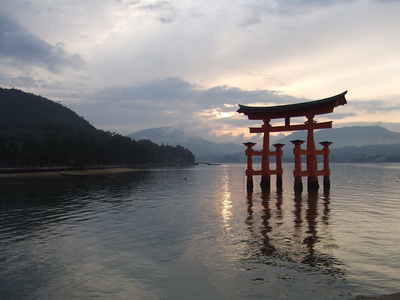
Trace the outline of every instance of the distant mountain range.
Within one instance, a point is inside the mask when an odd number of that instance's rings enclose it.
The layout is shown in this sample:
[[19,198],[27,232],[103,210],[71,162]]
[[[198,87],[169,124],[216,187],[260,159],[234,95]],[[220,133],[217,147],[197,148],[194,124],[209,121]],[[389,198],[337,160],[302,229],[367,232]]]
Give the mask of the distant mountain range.
[[244,158],[242,154],[245,146],[232,143],[215,143],[198,137],[186,135],[184,132],[168,127],[161,127],[159,128],[145,129],[128,135],[128,137],[138,141],[142,139],[147,139],[153,141],[154,143],[175,146],[180,145],[190,150],[195,155],[197,162],[213,162],[216,160],[219,162],[233,162],[243,162]]
[[[323,129],[315,132],[314,137],[317,148],[321,148],[318,142],[327,141],[332,142],[331,149],[331,162],[364,162],[387,161],[400,161],[400,133],[390,131],[380,126],[354,126],[328,129]],[[307,141],[305,130],[299,132],[295,132],[277,141],[287,146],[292,147],[292,143],[290,141],[299,139]]]
[[[384,128],[377,126],[354,126],[350,127],[335,128],[316,131],[314,135],[317,148],[321,148],[318,143],[324,141],[334,142],[331,146],[331,153],[332,161],[364,161],[390,159],[400,159],[400,133],[390,131]],[[246,162],[245,152],[245,146],[232,143],[215,143],[198,137],[188,136],[184,132],[168,127],[163,127],[159,128],[147,129],[127,135],[135,140],[148,139],[158,144],[180,145],[191,150],[194,154],[197,162],[217,162],[221,163],[230,162]],[[284,153],[285,158],[292,157],[292,151],[293,147],[290,141],[299,139],[306,141],[306,131],[295,132],[275,142],[285,144]]]
[[[350,146],[358,147],[360,146],[375,145],[400,144],[400,133],[390,131],[382,127],[376,126],[353,126],[351,127],[347,127],[327,129],[323,129],[315,132],[314,137],[316,144],[323,141],[328,141],[332,142],[331,149],[335,149]],[[278,143],[282,143],[288,145],[292,145],[290,141],[295,140],[307,140],[307,131],[297,131],[277,141]]]

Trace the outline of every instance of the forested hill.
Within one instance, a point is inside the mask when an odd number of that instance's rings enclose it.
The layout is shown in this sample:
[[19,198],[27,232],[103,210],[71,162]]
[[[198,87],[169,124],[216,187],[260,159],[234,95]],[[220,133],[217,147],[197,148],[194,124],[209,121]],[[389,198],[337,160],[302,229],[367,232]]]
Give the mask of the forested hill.
[[83,168],[102,165],[168,164],[194,164],[195,159],[193,154],[186,148],[179,146],[173,146],[158,145],[148,140],[135,141],[130,138],[97,129],[84,119],[71,110],[60,104],[40,96],[14,89],[6,89],[0,88],[0,167],[5,168],[15,167],[20,168],[49,167],[60,167]]
[[4,135],[9,135],[19,137],[23,135],[38,138],[43,130],[45,126],[51,126],[58,129],[58,134],[62,135],[73,136],[79,133],[83,133],[89,137],[95,137],[104,136],[104,133],[98,130],[87,121],[68,108],[60,104],[47,99],[43,97],[28,93],[15,89],[6,89],[0,88],[0,133]]

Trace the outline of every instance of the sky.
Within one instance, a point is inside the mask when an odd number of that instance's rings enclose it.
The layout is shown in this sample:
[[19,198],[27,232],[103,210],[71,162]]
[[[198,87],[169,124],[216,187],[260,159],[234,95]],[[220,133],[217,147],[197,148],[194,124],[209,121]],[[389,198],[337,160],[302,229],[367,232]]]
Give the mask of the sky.
[[379,125],[400,133],[400,0],[172,0],[168,1],[130,0],[1,0],[0,5],[0,86],[4,88],[12,87],[57,101],[76,112],[97,128],[125,135],[149,128],[170,127],[216,142],[243,142],[258,139],[249,134],[249,127],[262,125],[256,121],[249,121],[245,115],[237,113],[238,104],[267,106],[288,104],[322,99],[348,91],[346,98],[349,104],[336,108],[333,114],[317,116],[316,121],[333,120],[334,127],[361,125]]

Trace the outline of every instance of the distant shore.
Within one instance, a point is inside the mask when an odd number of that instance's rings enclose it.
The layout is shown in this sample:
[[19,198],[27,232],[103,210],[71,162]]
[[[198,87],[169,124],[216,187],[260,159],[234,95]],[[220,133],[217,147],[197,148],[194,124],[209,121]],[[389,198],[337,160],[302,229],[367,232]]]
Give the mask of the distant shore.
[[84,169],[63,167],[45,167],[23,168],[0,168],[0,178],[25,177],[34,177],[57,176],[85,176],[107,174],[123,173],[146,170],[163,168],[170,167],[176,167],[195,166],[195,164],[191,165],[177,166],[170,164],[159,165],[141,164],[136,165],[126,166],[112,166],[90,167]]
[[105,174],[124,173],[148,169],[148,167],[143,166],[133,167],[111,166],[105,167],[99,167],[82,169],[72,168],[54,168],[50,167],[36,168],[0,168],[0,178],[25,177],[35,177],[58,176],[81,176],[98,175]]

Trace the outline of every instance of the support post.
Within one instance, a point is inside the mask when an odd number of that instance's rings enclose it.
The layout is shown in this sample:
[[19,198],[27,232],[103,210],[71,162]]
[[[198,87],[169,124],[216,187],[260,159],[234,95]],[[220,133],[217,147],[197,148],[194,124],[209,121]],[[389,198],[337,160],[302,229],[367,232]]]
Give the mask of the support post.
[[333,143],[328,141],[324,141],[319,143],[323,146],[324,159],[323,172],[323,183],[324,191],[329,191],[330,189],[330,174],[329,159],[330,151],[329,146]]
[[277,190],[282,190],[283,184],[282,176],[283,172],[282,163],[282,157],[283,153],[282,148],[284,145],[285,144],[281,144],[277,143],[278,144],[273,144],[276,150],[276,184]]
[[245,154],[246,152],[247,160],[247,168],[246,173],[247,181],[246,185],[248,193],[253,191],[254,184],[253,181],[253,168],[252,163],[253,151],[252,147],[257,144],[256,143],[248,142],[247,143],[243,143],[247,148]]
[[293,154],[294,153],[295,158],[294,179],[294,189],[295,193],[300,193],[303,191],[302,176],[302,165],[301,167],[302,162],[301,157],[302,152],[301,145],[305,142],[302,140],[294,140],[290,142],[294,144]]
[[318,191],[319,187],[318,178],[318,164],[317,160],[315,143],[314,138],[314,124],[315,124],[313,119],[315,115],[308,115],[307,117],[308,121],[306,122],[307,126],[307,171],[309,172],[308,176],[308,180],[307,187],[309,192]]
[[270,175],[271,175],[269,163],[270,162],[269,157],[270,159],[269,143],[270,124],[270,119],[264,119],[263,130],[263,140],[262,161],[262,173],[260,185],[262,190],[266,191],[270,191]]

